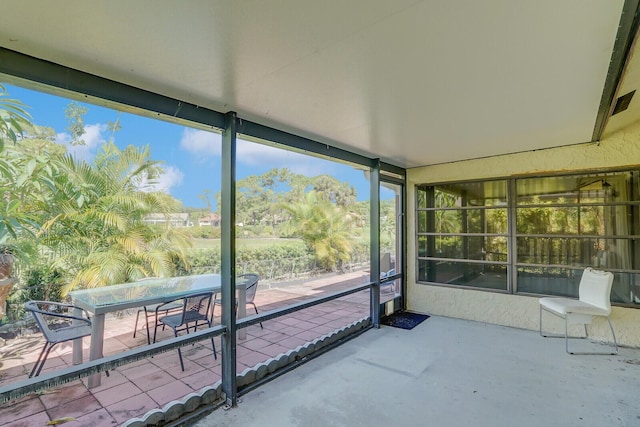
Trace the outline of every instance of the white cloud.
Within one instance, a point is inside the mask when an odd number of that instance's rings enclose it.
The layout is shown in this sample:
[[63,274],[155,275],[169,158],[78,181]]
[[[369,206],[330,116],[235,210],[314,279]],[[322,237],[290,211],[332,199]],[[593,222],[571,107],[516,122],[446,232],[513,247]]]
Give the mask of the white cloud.
[[249,142],[242,140],[238,140],[237,147],[237,162],[252,166],[270,164],[274,167],[285,167],[296,173],[298,173],[308,176],[331,173],[332,163],[323,159],[300,153],[262,144]]
[[[274,167],[286,167],[294,172],[310,176],[331,173],[332,163],[328,161],[300,153],[258,143],[238,139],[236,157],[238,163],[249,166],[258,166],[268,164]],[[221,156],[222,143],[220,134],[185,127],[180,143],[181,147],[192,154],[201,157]]]
[[185,128],[183,132],[180,144],[181,147],[190,153],[199,156],[219,156],[221,153],[221,135],[217,133],[188,128]]
[[171,166],[164,166],[164,172],[159,178],[157,185],[157,189],[164,192],[169,194],[172,188],[179,186],[183,183],[184,175],[178,168]]
[[141,191],[148,192],[155,192],[157,191],[170,194],[172,189],[181,185],[185,175],[177,168],[173,166],[163,166],[163,173],[153,182],[149,182],[146,178],[146,176],[142,177],[139,182],[136,183],[136,187]]
[[106,124],[95,123],[95,124],[85,125],[85,132],[80,139],[84,142],[84,144],[74,145],[71,144],[71,137],[67,132],[58,133],[56,136],[56,142],[67,147],[67,152],[76,158],[91,162],[95,157],[98,147],[106,142],[106,139],[104,135],[108,129]]

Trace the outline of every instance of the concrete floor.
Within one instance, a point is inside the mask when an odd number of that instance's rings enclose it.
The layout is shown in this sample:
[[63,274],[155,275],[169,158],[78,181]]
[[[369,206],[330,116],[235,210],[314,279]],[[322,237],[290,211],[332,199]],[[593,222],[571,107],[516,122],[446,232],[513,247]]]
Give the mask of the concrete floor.
[[[535,332],[442,317],[431,317],[411,331],[388,327],[370,331],[243,396],[237,408],[226,410],[220,409],[195,423],[196,427],[221,426],[306,426],[448,426],[534,427],[545,426],[640,426],[640,349],[621,348],[618,356],[572,356],[565,353],[563,340],[541,337]],[[604,345],[580,339],[577,350],[604,350]]]

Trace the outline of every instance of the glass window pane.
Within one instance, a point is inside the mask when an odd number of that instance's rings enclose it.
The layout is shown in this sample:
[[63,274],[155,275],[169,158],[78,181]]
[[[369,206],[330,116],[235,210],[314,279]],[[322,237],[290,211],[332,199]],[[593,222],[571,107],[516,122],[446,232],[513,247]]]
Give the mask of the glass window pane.
[[506,181],[502,180],[498,181],[488,181],[465,183],[446,184],[435,186],[434,204],[435,208],[455,207],[490,206],[502,205],[506,207]]
[[549,264],[573,266],[589,266],[607,269],[637,269],[637,263],[634,256],[635,250],[635,239],[572,238],[530,237],[517,237],[517,262],[521,264],[527,263],[534,264]]
[[612,288],[611,297],[612,302],[628,304],[640,304],[640,274],[629,272],[614,272],[614,280]]
[[427,214],[429,214],[425,211],[419,211],[417,214],[417,229],[418,233],[423,233],[428,231],[427,228]]
[[[578,298],[578,294],[580,281],[583,271],[582,269],[575,269],[551,267],[520,267],[517,269],[518,279],[518,292],[569,297]],[[628,272],[615,272],[611,295],[611,301],[619,303],[640,303],[640,274]]]
[[419,235],[421,236],[418,236],[418,257],[427,257],[428,255],[428,249],[427,247],[428,237],[423,235]]
[[[421,256],[430,256],[440,258],[464,259],[498,261],[507,262],[507,238],[503,236],[430,236],[420,240],[420,254],[426,254]],[[428,246],[431,241],[434,246],[434,252],[429,254]]]
[[435,282],[445,284],[466,286],[499,290],[507,290],[507,267],[504,265],[494,265],[457,262],[446,262],[421,260],[419,263],[419,281]]
[[422,209],[427,208],[427,193],[426,189],[422,188],[418,188],[417,193],[417,199],[416,204],[418,209]]
[[578,222],[580,217],[578,207],[532,207],[530,208],[518,208],[516,215],[516,225],[517,233],[522,234],[579,234]]
[[535,267],[519,267],[517,270],[517,280],[518,292],[570,297],[577,297],[579,284],[582,273],[582,270],[576,270],[567,268]]

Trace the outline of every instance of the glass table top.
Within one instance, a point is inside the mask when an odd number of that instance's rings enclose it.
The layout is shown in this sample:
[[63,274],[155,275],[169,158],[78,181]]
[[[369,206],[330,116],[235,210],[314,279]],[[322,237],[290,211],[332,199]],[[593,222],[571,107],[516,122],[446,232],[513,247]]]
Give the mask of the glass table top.
[[[150,278],[134,282],[89,289],[79,290],[70,292],[74,304],[94,313],[112,311],[132,307],[138,307],[155,303],[165,302],[201,291],[220,292],[221,282],[219,274],[205,274],[200,275],[165,278]],[[236,289],[242,289],[246,282],[239,277],[236,282]]]

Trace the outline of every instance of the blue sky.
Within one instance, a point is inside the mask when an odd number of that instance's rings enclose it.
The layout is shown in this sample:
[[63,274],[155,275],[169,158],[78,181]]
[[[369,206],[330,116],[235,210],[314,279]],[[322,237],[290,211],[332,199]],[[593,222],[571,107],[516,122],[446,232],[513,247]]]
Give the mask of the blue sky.
[[[84,119],[86,133],[82,137],[86,145],[74,146],[69,145],[70,138],[67,128],[69,124],[65,116],[65,110],[71,100],[16,86],[4,84],[10,98],[17,99],[26,104],[34,124],[54,128],[58,142],[67,146],[70,153],[91,162],[99,147],[111,137],[106,125],[119,119],[122,128],[114,135],[114,142],[121,148],[131,145],[140,146],[146,145],[150,147],[152,159],[162,161],[165,172],[159,184],[160,189],[181,200],[186,207],[206,207],[206,203],[198,196],[209,190],[214,210],[215,206],[214,194],[220,190],[221,135],[118,111],[90,104],[83,104],[89,109]],[[369,200],[369,184],[362,171],[343,164],[246,141],[238,140],[237,151],[237,180],[252,175],[260,175],[275,167],[286,167],[295,172],[310,176],[328,174],[352,184],[356,189],[359,200]]]

